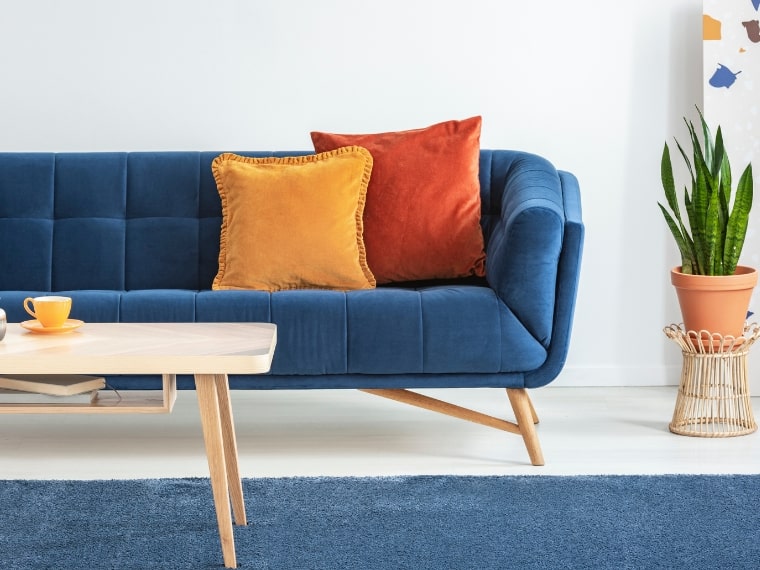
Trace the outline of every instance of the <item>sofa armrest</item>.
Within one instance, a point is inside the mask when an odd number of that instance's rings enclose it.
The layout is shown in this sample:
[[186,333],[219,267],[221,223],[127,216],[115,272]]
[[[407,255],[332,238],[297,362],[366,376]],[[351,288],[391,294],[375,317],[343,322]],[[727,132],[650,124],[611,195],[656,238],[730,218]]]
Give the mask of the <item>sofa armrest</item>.
[[493,289],[525,327],[548,351],[547,361],[537,370],[526,376],[526,386],[535,387],[549,382],[559,373],[566,358],[576,296],[584,230],[582,220],[579,185],[576,178],[570,173],[556,170],[552,164],[540,157],[526,153],[516,153],[506,162],[501,185],[492,188],[492,202],[497,218],[492,224],[487,246],[487,279]]
[[552,336],[546,360],[542,366],[525,377],[526,387],[533,388],[543,386],[554,380],[561,371],[565,363],[569,347],[578,288],[585,230],[582,218],[580,191],[577,179],[571,173],[559,171],[562,184],[565,213],[565,223],[563,244],[558,267],[554,314],[554,322]]

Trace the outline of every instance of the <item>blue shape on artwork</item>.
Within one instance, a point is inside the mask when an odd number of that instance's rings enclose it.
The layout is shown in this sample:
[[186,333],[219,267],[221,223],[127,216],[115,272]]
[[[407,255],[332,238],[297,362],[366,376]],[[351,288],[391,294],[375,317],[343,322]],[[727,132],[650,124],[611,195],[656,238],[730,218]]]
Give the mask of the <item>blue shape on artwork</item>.
[[760,0],[752,0],[753,7],[757,12],[760,7]]
[[736,80],[736,77],[741,71],[734,73],[727,67],[722,64],[718,64],[718,68],[710,79],[709,84],[714,87],[718,88],[723,87],[730,88]]

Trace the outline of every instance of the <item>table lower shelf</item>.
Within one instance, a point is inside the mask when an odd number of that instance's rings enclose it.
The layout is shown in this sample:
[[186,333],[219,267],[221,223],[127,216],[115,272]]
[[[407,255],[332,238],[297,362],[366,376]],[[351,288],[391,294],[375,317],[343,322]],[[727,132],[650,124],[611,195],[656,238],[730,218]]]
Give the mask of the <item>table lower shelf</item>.
[[69,414],[156,413],[171,413],[176,399],[176,375],[163,375],[163,387],[161,391],[141,391],[123,390],[117,393],[111,390],[103,390],[99,392],[97,399],[90,403],[68,403],[64,401],[60,403],[0,403],[0,414],[29,414],[33,413],[46,414]]

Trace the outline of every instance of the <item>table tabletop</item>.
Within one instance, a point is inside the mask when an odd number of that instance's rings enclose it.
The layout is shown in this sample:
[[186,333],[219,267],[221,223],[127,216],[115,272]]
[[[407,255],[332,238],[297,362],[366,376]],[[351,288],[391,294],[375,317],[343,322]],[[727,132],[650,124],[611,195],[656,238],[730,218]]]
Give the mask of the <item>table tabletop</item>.
[[266,373],[270,368],[276,343],[276,325],[265,323],[86,323],[76,330],[64,333],[37,333],[26,330],[18,324],[12,323],[7,326],[6,336],[0,343],[0,373],[7,374],[246,374]]

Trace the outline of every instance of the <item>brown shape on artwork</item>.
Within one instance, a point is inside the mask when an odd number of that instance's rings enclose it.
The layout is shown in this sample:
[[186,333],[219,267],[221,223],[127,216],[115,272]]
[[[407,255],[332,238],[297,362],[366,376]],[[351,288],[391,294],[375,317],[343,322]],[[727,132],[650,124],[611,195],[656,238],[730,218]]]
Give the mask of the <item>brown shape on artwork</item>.
[[757,20],[743,21],[742,24],[745,28],[747,32],[748,39],[754,43],[760,42],[760,22]]

